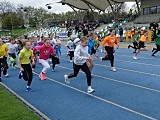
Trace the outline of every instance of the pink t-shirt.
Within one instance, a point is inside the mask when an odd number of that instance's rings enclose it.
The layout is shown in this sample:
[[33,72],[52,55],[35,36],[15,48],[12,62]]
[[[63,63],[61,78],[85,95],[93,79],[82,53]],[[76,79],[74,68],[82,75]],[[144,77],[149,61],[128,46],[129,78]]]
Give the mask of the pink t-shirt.
[[39,51],[39,59],[44,59],[45,60],[49,59],[50,54],[55,55],[55,52],[52,46],[46,47],[48,46],[43,45],[41,46],[37,46],[33,49],[33,53],[36,53],[34,52]]

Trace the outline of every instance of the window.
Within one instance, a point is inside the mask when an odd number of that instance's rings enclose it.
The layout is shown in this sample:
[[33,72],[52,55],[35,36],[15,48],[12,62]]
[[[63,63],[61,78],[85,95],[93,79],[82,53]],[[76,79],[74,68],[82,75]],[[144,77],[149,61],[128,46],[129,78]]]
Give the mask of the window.
[[150,14],[150,9],[148,8],[144,8],[143,11],[144,16],[145,15]]
[[157,13],[160,13],[160,6],[157,6]]
[[150,10],[150,14],[154,14],[157,13],[157,7],[151,7]]

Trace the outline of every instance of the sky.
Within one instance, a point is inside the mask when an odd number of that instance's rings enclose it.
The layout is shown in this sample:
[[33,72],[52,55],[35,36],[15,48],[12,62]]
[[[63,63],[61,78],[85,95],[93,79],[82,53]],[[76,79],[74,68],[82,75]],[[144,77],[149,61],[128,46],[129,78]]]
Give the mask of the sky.
[[[73,11],[70,7],[66,5],[62,5],[61,3],[55,3],[60,1],[61,0],[5,0],[15,5],[16,8],[18,4],[22,4],[24,6],[31,6],[37,8],[41,7],[47,10],[48,10],[48,12],[60,13],[69,11]],[[51,5],[52,9],[47,9],[46,3],[47,5],[48,3],[52,3]],[[128,8],[132,5],[134,4],[130,2],[128,2],[127,5]]]

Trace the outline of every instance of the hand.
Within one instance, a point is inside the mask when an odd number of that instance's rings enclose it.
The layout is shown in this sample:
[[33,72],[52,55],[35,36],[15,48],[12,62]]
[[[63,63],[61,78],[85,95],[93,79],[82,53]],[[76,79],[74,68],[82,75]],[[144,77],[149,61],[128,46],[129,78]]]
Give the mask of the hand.
[[89,61],[93,61],[93,60],[92,56],[89,56]]
[[20,71],[24,71],[24,70],[21,66]]
[[119,49],[119,45],[117,45],[117,49]]
[[33,60],[32,65],[35,65],[35,61],[34,62]]

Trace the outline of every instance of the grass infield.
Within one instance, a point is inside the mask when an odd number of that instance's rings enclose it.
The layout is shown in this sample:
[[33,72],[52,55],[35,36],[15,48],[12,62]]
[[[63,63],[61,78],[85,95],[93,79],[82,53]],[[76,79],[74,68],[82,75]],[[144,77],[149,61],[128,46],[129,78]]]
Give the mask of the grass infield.
[[17,98],[10,93],[1,86],[3,85],[0,85],[0,120],[14,120],[12,119],[17,120],[41,120],[41,118],[32,111],[26,106]]

